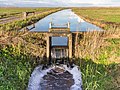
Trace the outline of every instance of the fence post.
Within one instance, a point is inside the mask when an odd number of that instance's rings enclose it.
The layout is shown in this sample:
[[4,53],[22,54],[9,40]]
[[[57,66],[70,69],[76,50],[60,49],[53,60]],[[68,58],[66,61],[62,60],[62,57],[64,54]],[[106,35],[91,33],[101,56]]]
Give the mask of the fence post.
[[23,19],[26,19],[27,17],[27,12],[23,12]]

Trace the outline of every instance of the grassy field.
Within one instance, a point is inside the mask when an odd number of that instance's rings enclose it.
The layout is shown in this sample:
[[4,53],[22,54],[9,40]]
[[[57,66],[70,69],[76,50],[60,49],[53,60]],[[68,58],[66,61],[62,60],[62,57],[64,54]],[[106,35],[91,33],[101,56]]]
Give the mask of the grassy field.
[[[0,90],[25,90],[27,87],[29,78],[34,68],[42,63],[44,63],[43,58],[45,54],[46,50],[46,44],[45,35],[40,33],[24,32],[9,31],[9,32],[4,31],[0,31],[0,79]],[[82,34],[85,35],[84,38],[80,38],[80,43],[81,43],[78,50],[79,58],[75,59],[75,61],[76,65],[80,66],[80,69],[82,73],[83,86],[83,90],[119,90],[120,81],[119,78],[120,74],[119,69],[120,68],[119,64],[108,63],[109,57],[105,56],[108,55],[113,51],[112,48],[116,48],[119,51],[119,49],[120,39],[112,39],[104,38],[109,35],[108,34],[104,34],[96,33],[97,32],[91,33],[90,32]],[[97,54],[95,53],[89,52],[91,51],[95,52],[100,50],[98,49],[103,50]],[[105,42],[110,43],[101,47],[101,45]],[[101,42],[100,46],[96,47],[97,43],[98,43]],[[102,54],[103,54],[100,58],[97,59],[97,55],[99,57],[101,53]],[[106,51],[110,51],[105,53],[104,55],[104,47]],[[100,40],[101,36],[106,36]],[[119,56],[120,53],[118,52],[116,56]],[[102,39],[106,39],[103,42]],[[105,47],[109,47],[109,45],[110,49]],[[92,43],[92,44],[89,43],[93,42]],[[112,62],[115,60],[111,59],[113,60]]]
[[13,32],[0,32],[0,90],[26,90],[28,84],[29,78],[33,70],[37,65],[41,64],[42,60],[43,60],[42,57],[44,56],[46,49],[45,51],[46,46],[46,42],[44,38],[45,37],[44,35],[39,33],[21,32],[15,32],[11,31]]
[[[23,19],[23,18],[19,20],[4,24],[0,24],[0,30],[4,30],[8,31],[19,30],[24,27],[32,24],[38,21],[48,15],[63,9],[64,8],[48,8],[50,9],[46,8],[47,9],[43,8],[43,11],[40,11],[43,13],[38,14],[34,16],[35,15],[27,17],[27,19]],[[46,12],[42,12],[45,11],[46,10]]]
[[[41,9],[44,11],[48,10],[48,11],[35,16],[30,17],[25,20],[14,21],[11,23],[0,25],[0,90],[24,90],[26,89],[28,84],[29,78],[34,68],[42,63],[44,63],[43,60],[43,58],[46,52],[46,44],[45,35],[38,33],[34,33],[26,31],[22,32],[19,32],[18,30],[30,24],[34,23],[48,15],[57,11],[62,10],[58,8],[47,8],[45,9]],[[39,8],[38,11],[40,10]]]
[[86,20],[99,26],[105,28],[115,25],[113,26],[120,26],[120,8],[99,8],[95,7],[97,8],[73,8],[72,10],[78,15],[82,17]]
[[83,90],[120,90],[120,70],[119,72],[120,66],[120,8],[73,8],[72,10],[78,15],[83,18],[83,19],[100,27],[105,29],[107,31],[101,32],[87,32],[80,34],[79,33],[77,37],[78,39],[77,46],[75,51],[77,51],[77,55],[78,59],[76,59],[76,64],[79,65],[82,73],[83,86]]
[[6,7],[2,8],[1,6],[0,11],[0,19],[9,17],[19,15],[17,16],[21,16],[23,12],[34,12],[32,11],[37,12],[43,12],[51,10],[51,8],[14,8],[16,7],[10,8],[12,7],[6,8],[8,7],[4,8]]
[[80,67],[82,74],[83,86],[83,90],[120,90],[120,71],[119,73],[120,65],[118,64],[111,64],[107,65],[103,64],[98,64],[94,62],[90,59],[76,59],[76,63],[79,67],[80,65]]
[[116,31],[108,30],[107,31],[101,32],[85,32],[81,34],[78,34],[78,44],[76,48],[78,60],[77,58],[76,61],[75,61],[78,66],[80,66],[81,71],[82,73],[83,87],[84,89],[82,90],[119,90],[120,88],[120,70],[119,72],[120,66],[120,38],[118,37],[114,37],[117,36],[119,34],[120,36],[120,31],[114,30]]
[[[24,90],[27,88],[28,82],[30,75],[35,67],[40,64],[46,62],[42,60],[45,55],[46,51],[46,42],[45,38],[46,36],[44,34],[28,32],[29,31],[19,32],[17,30],[29,24],[33,23],[42,18],[54,12],[58,11],[58,9],[53,9],[53,10],[39,15],[35,17],[31,17],[25,20],[18,21],[0,26],[0,90]],[[82,73],[83,86],[83,90],[120,90],[120,64],[119,66],[120,60],[120,33],[119,29],[108,28],[110,29],[104,32],[92,32],[82,33],[78,34],[77,38],[78,38],[77,46],[75,51],[77,51],[78,58],[75,59],[75,64],[79,66]],[[86,8],[78,9],[74,8],[73,10],[75,10],[78,15],[80,15],[80,11],[81,9],[81,12],[87,12],[87,9],[89,9],[88,10],[90,14],[91,9],[94,11],[97,9],[96,18],[92,18],[96,21],[102,23],[104,20],[104,22],[120,23],[118,18],[118,21],[115,20],[107,21],[107,19],[103,18],[103,20],[97,20],[97,14],[102,12],[103,10],[107,10],[107,8],[101,8],[103,9],[96,8]],[[95,13],[91,13],[87,19],[91,20],[90,16],[92,16],[93,17]],[[112,12],[116,8],[108,8],[108,10]],[[110,15],[106,14],[106,18]],[[85,14],[86,15],[89,14],[87,13]],[[116,15],[117,11],[115,14]]]

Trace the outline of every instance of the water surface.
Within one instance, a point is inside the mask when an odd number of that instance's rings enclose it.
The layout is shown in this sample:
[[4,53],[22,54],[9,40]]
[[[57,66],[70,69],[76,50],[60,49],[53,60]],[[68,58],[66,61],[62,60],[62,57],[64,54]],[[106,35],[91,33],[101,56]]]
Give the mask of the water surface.
[[68,37],[52,37],[52,46],[67,46],[68,44]]
[[[101,28],[97,27],[97,26],[87,22],[82,19],[73,12],[72,11],[71,9],[67,9],[65,10],[59,11],[50,15],[49,15],[44,18],[40,20],[36,23],[35,24],[35,28],[34,28],[30,31],[38,31],[36,32],[48,31],[49,29],[49,23],[51,22],[58,25],[63,25],[68,23],[69,21],[70,23],[70,31],[74,32],[75,31],[90,31],[97,30],[101,30]],[[29,29],[33,26],[31,25],[27,27],[29,28]]]
[[[98,31],[102,30],[101,28],[97,27],[97,26],[87,22],[82,19],[73,12],[72,11],[71,9],[67,9],[65,10],[59,11],[50,15],[49,15],[44,18],[40,20],[36,23],[34,24],[35,26],[35,28],[31,28],[34,26],[32,25],[31,25],[26,28],[31,29],[31,31],[41,32],[45,32],[49,30],[49,23],[52,22],[54,24],[60,26],[58,25],[62,26],[68,23],[69,21],[70,23],[70,30],[71,32],[80,31],[93,31],[97,30]],[[52,45],[65,45],[66,47],[67,43],[67,38],[59,37],[54,38],[53,36],[52,41]]]

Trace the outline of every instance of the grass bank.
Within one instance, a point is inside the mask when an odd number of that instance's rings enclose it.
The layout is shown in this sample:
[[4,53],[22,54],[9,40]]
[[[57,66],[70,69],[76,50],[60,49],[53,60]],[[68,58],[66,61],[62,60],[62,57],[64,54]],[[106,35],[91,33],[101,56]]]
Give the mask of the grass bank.
[[17,16],[15,15],[20,16],[22,16],[22,13],[25,12],[43,12],[48,11],[54,8],[24,8],[10,7],[0,7],[0,19],[5,18],[7,18],[13,16]]
[[34,23],[38,21],[46,16],[58,11],[62,10],[64,8],[53,8],[45,12],[38,14],[34,16],[28,17],[27,19],[23,19],[15,21],[5,24],[1,24],[0,26],[0,30],[4,30],[8,31],[15,30],[19,30],[24,27]]
[[120,79],[118,78],[120,78],[119,74],[120,76],[119,68],[120,70],[120,65],[118,64],[111,64],[107,65],[93,62],[92,60],[88,59],[77,59],[76,62],[77,65],[80,66],[80,69],[82,73],[83,89],[84,90],[118,90],[120,89],[119,85],[120,87]]
[[[38,20],[42,17],[41,15],[45,16],[43,15],[45,14],[41,14],[36,17],[32,17],[32,18],[21,21],[17,21],[13,23],[7,24],[6,25],[1,27],[0,36],[0,90],[24,90],[27,88],[28,82],[30,75],[33,70],[37,65],[42,63],[43,58],[46,52],[46,43],[45,36],[44,34],[28,32],[19,32],[15,31],[27,25],[37,21]],[[112,30],[108,30],[108,32],[88,32],[80,34],[78,34],[77,38],[78,40],[76,49],[78,57],[75,62],[80,68],[82,72],[83,85],[83,89],[86,90],[119,90],[120,82],[120,71],[119,73],[120,65],[118,64],[112,64],[115,63],[119,63],[120,49],[120,38],[119,40],[120,35],[119,30],[114,29],[116,30],[114,32],[113,28]],[[48,15],[48,13],[47,13],[44,15]],[[33,21],[33,22],[30,21],[34,20]]]
[[14,21],[14,22],[3,25],[0,26],[0,90],[25,90],[27,87],[30,76],[32,72],[36,66],[42,64],[44,59],[43,59],[46,54],[46,45],[45,34],[38,33],[26,31],[22,32],[19,32],[18,30],[32,23],[34,23],[41,19],[42,18],[50,14],[58,11],[62,9],[60,8],[53,8],[48,11],[37,15],[38,16],[33,16],[28,18],[25,20]]
[[108,61],[108,65],[111,62],[120,63],[119,58],[120,60],[120,46],[119,48],[120,44],[120,31],[118,30],[107,30],[109,31],[105,31],[97,32],[99,31],[89,32],[85,32],[81,33],[77,36],[78,38],[77,37],[78,41],[77,39],[78,42],[76,48],[77,57],[79,57],[91,59],[98,63],[102,61],[103,65],[105,61],[105,63],[106,65]]
[[119,72],[120,66],[120,31],[115,29],[114,31],[113,29],[111,30],[104,31],[98,32],[97,31],[91,32],[86,32],[78,33],[77,37],[76,53],[76,57],[78,57],[75,62],[76,62],[77,65],[81,67],[80,68],[82,73],[83,86],[83,90],[119,90],[120,88],[120,70]]
[[120,27],[120,8],[119,7],[103,8],[96,7],[92,8],[88,7],[90,8],[72,8],[72,9],[77,15],[81,17],[85,20],[89,22],[99,26],[100,27],[105,29],[109,29],[111,27],[115,27],[113,28],[119,27],[120,29],[119,25]]
[[26,89],[28,84],[29,78],[32,72],[37,65],[41,64],[44,56],[46,52],[46,44],[45,35],[43,34],[38,33],[24,32],[9,32],[2,31],[1,33],[0,31],[0,90],[24,90]]

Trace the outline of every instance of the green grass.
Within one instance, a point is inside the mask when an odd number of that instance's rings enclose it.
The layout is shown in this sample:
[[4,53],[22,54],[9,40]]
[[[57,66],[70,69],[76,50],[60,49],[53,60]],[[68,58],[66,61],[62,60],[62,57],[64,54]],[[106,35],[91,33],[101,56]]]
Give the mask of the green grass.
[[[1,45],[0,56],[0,90],[25,90],[27,87],[30,75],[35,67],[39,64],[41,64],[36,61],[37,56],[33,56],[22,51],[23,47],[20,45],[16,45],[18,46],[7,46],[4,48],[3,49]],[[115,65],[114,64],[110,65],[98,64],[94,63],[92,60],[84,59],[77,59],[76,61],[76,65],[80,66],[80,67],[82,74],[83,86],[83,90],[117,90],[117,86],[116,88],[112,83],[112,77],[113,76],[109,75],[108,70],[112,69],[112,71],[115,67]],[[33,38],[31,38],[32,42],[35,43],[33,39],[32,41]],[[114,73],[116,72],[111,72]],[[35,34],[34,36],[36,36]]]
[[[28,32],[27,31],[23,32],[19,32],[18,30],[32,23],[34,23],[41,19],[42,18],[48,15],[57,11],[61,10],[62,9],[54,8],[50,8],[48,12],[42,13],[34,17],[30,17],[25,20],[15,21],[11,23],[5,24],[0,26],[0,90],[25,90],[27,87],[29,80],[30,76],[32,72],[36,66],[41,64],[42,62],[43,64],[43,56],[45,56],[46,50],[46,46],[45,35],[40,33]],[[44,9],[43,11],[45,11]]]
[[[102,27],[102,24],[107,24],[110,28],[110,24],[111,26],[113,24],[114,26],[114,24],[118,26],[120,25],[120,8],[119,7],[113,8],[99,8],[95,7],[97,8],[73,8],[73,11],[80,16],[84,17],[88,22],[89,19],[90,22]],[[105,27],[104,25],[103,27]]]
[[1,50],[0,51],[0,78],[1,76],[0,81],[0,90],[25,90],[26,86],[28,82],[29,77],[31,72],[32,67],[32,63],[30,63],[30,57],[16,50],[14,50],[16,49],[12,47],[8,47],[6,48],[5,48]]
[[27,87],[30,75],[33,69],[37,64],[34,57],[33,59],[32,56],[28,55],[23,52],[21,52],[19,51],[19,47],[9,47],[11,46],[7,47],[3,49],[0,50],[0,90],[25,90]]
[[120,39],[118,38],[114,38],[110,39],[106,39],[105,42],[105,43],[109,44],[105,46],[101,48],[100,47],[101,52],[99,56],[98,61],[102,62],[103,64],[108,63],[112,63],[112,62],[116,63],[120,63],[120,59],[119,61],[120,57]]
[[113,78],[116,78],[110,73],[109,72],[111,69],[113,74],[114,73],[117,71],[113,71],[116,69],[116,66],[118,69],[117,64],[113,64],[107,65],[94,63],[93,61],[89,59],[90,60],[86,59],[78,59],[77,58],[76,63],[79,67],[80,65],[80,69],[82,73],[83,89],[84,90],[118,90],[118,86],[117,88],[115,84],[113,84]]
[[[39,33],[23,32],[13,32],[8,31],[10,32],[3,32],[3,33],[0,38],[0,40],[2,40],[0,43],[0,90],[26,90],[29,80],[30,76],[32,72],[36,66],[41,64],[42,62],[42,57],[44,56],[45,52],[46,43],[44,39],[45,36],[44,35]],[[7,38],[8,41],[5,42],[7,36],[11,36],[11,38]],[[3,41],[3,44],[2,42]],[[8,43],[9,42],[11,43]]]
[[120,58],[120,38],[113,38],[111,39],[106,39],[106,43],[107,42],[110,44],[102,49],[102,50],[106,51],[106,52],[108,55],[108,57],[112,57],[112,56],[116,57],[111,60],[116,61],[118,62]]
[[77,54],[78,59],[75,60],[76,64],[76,65],[80,66],[80,69],[82,73],[83,86],[83,90],[119,90],[120,82],[120,73],[119,68],[120,70],[120,65],[117,63],[120,63],[120,38],[115,38],[118,37],[119,33],[119,31],[115,30],[114,31],[110,30],[107,31],[101,32],[95,32],[97,31],[92,32],[88,32],[78,33],[77,42],[78,40],[77,44],[78,44],[75,50]]
[[46,12],[44,12],[35,16],[28,17],[27,19],[15,21],[5,24],[1,24],[0,26],[0,30],[4,30],[8,31],[19,30],[24,27],[32,24],[38,21],[48,15],[58,11],[63,9],[61,8],[53,8],[51,9],[50,7],[50,10]]
[[[42,58],[45,54],[46,48],[46,44],[45,35],[39,33],[25,32],[15,32],[15,30],[17,31],[18,29],[23,27],[29,24],[31,24],[31,20],[35,22],[41,18],[51,13],[52,12],[48,12],[48,13],[40,15],[36,17],[29,18],[26,20],[18,21],[8,24],[1,26],[0,37],[0,90],[24,90],[27,88],[29,77],[33,70],[37,65],[42,63]],[[87,32],[89,33],[83,33],[83,35],[80,34],[79,42],[78,53],[80,59],[76,59],[76,65],[80,66],[80,67],[82,74],[83,86],[83,90],[119,90],[120,83],[119,78],[120,74],[119,70],[119,66],[116,64],[111,64],[107,63],[107,62],[111,56],[113,61],[115,61],[112,56],[116,55],[115,56],[115,58],[119,56],[120,56],[120,46],[119,48],[120,43],[120,39],[115,38],[113,39],[108,38],[104,40],[102,39],[106,38],[104,37],[109,35],[105,33],[92,32],[94,33]],[[53,11],[54,12],[57,10]]]
[[23,12],[34,12],[32,11],[37,12],[43,12],[51,10],[51,8],[18,8],[12,7],[14,8],[9,8],[5,7],[7,8],[0,8],[0,19],[3,18],[5,18],[18,15],[21,16]]
[[74,11],[78,14],[83,16],[84,17],[89,18],[100,21],[109,22],[113,22],[120,23],[120,8],[76,8],[72,10]]

